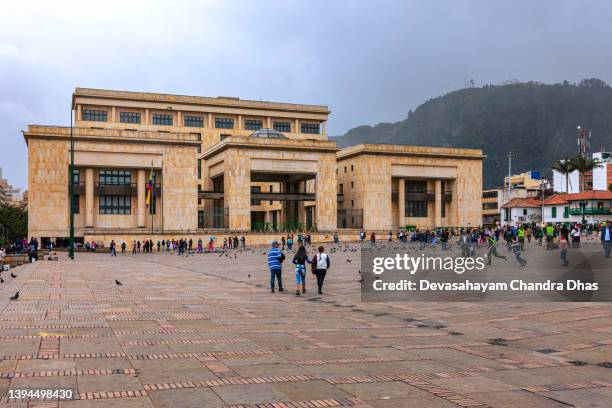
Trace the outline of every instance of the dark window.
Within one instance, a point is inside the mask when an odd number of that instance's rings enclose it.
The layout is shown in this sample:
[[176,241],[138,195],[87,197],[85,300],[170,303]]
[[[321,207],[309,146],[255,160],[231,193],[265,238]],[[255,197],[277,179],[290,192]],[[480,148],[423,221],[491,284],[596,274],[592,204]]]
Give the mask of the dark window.
[[274,122],[273,123],[273,129],[278,131],[281,132],[291,132],[291,126],[290,122],[282,121],[276,121]]
[[262,120],[248,119],[246,120],[245,121],[245,130],[250,130],[254,131],[258,130],[262,128]]
[[354,188],[354,183],[355,182],[351,181],[351,188]]
[[498,191],[496,190],[492,191],[488,191],[484,192],[483,191],[482,198],[496,198],[498,195]]
[[527,209],[523,209],[523,215],[526,216],[527,214]]
[[108,113],[106,110],[82,109],[82,120],[87,121],[94,121],[105,122],[107,121]]
[[231,118],[215,118],[215,128],[222,129],[233,129],[234,127],[234,120]]
[[141,114],[137,112],[120,112],[120,122],[123,123],[133,123],[137,124],[141,123]]
[[73,213],[75,214],[79,214],[80,212],[80,196],[78,195],[74,195],[73,206]]
[[406,201],[406,208],[405,215],[408,217],[427,217],[427,201]]
[[197,127],[201,128],[204,126],[204,122],[203,117],[199,116],[190,116],[186,115],[188,116],[184,116],[184,126],[187,127]]
[[[272,193],[273,191],[273,185],[270,185],[269,188],[269,192]],[[271,199],[269,202],[270,206],[271,204],[272,206],[273,202]]]
[[344,169],[344,173],[347,173],[347,168],[345,165]]
[[352,166],[351,164],[351,172],[353,172],[354,168],[353,164]]
[[198,159],[197,162],[197,178],[200,179],[201,179],[201,159]]
[[99,198],[99,214],[131,214],[131,196],[118,195],[100,195]]
[[423,180],[406,180],[405,189],[406,193],[425,193],[427,190],[427,182]]
[[302,123],[301,126],[301,133],[308,134],[319,134],[320,132],[320,128],[319,124],[307,123]]
[[204,228],[205,226],[205,211],[203,210],[198,210],[198,228]]
[[99,177],[99,185],[131,185],[131,170],[100,170]]
[[73,169],[73,176],[72,181],[74,185],[79,185],[80,183],[80,169]]
[[228,134],[221,134],[220,137],[220,141],[222,141],[232,136]]
[[173,115],[171,114],[163,114],[155,113],[152,116],[154,126],[155,125],[173,126]]
[[[251,186],[251,193],[261,193],[261,186]],[[261,204],[261,200],[252,199],[251,201],[251,205],[254,206],[260,205]]]
[[339,194],[341,194],[342,196],[343,192],[343,184],[339,184]]
[[551,210],[551,216],[552,218],[556,218],[557,216],[557,207],[552,207]]
[[201,153],[201,145],[198,145],[197,148],[197,153]]
[[485,210],[493,210],[498,208],[497,202],[484,202],[486,203],[482,203],[482,209]]

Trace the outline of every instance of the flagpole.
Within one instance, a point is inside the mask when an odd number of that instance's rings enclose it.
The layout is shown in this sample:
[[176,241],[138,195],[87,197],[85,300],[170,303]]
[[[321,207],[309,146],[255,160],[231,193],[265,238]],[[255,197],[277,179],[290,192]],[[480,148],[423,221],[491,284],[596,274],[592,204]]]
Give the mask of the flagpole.
[[151,170],[150,174],[151,180],[151,200],[150,204],[151,224],[151,241],[152,239],[153,241],[154,221],[153,200],[155,199],[154,194],[155,190],[155,185],[153,175],[153,161],[151,161]]

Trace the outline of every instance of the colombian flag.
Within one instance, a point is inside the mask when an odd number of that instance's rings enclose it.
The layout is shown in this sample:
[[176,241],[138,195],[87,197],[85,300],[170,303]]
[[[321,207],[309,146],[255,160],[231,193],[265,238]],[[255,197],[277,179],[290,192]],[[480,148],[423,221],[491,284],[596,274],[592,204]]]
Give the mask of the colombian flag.
[[147,185],[147,189],[146,204],[147,208],[149,208],[151,201],[153,186],[153,171],[151,168],[150,175]]

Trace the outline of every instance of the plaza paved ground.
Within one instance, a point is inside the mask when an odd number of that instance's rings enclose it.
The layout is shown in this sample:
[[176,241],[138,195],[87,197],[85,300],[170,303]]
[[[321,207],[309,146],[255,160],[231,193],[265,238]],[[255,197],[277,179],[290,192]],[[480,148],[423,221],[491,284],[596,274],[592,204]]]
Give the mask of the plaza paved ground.
[[[295,297],[292,272],[285,272],[285,293],[270,293],[262,248],[230,255],[199,255],[182,258],[165,254],[135,255],[77,254],[77,260],[44,261],[14,269],[17,279],[4,274],[5,283],[0,284],[0,403],[9,406],[71,407],[213,407],[236,406],[292,407],[475,407],[611,407],[612,401],[612,309],[609,304],[577,303],[361,303],[358,279],[359,252],[332,252],[332,266],[323,296],[316,296],[311,273],[306,296]],[[72,389],[77,400],[41,405],[7,399],[6,391],[31,388]],[[8,300],[19,289],[19,301]]]

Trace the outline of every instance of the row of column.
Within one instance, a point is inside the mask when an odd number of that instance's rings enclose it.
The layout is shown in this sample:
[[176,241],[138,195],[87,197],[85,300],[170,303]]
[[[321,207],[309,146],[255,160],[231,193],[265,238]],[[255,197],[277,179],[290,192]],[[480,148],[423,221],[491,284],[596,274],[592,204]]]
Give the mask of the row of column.
[[[94,228],[94,173],[93,168],[87,168],[85,171],[85,228]],[[146,212],[146,175],[144,169],[139,169],[137,173],[137,227],[141,228],[145,228]]]

